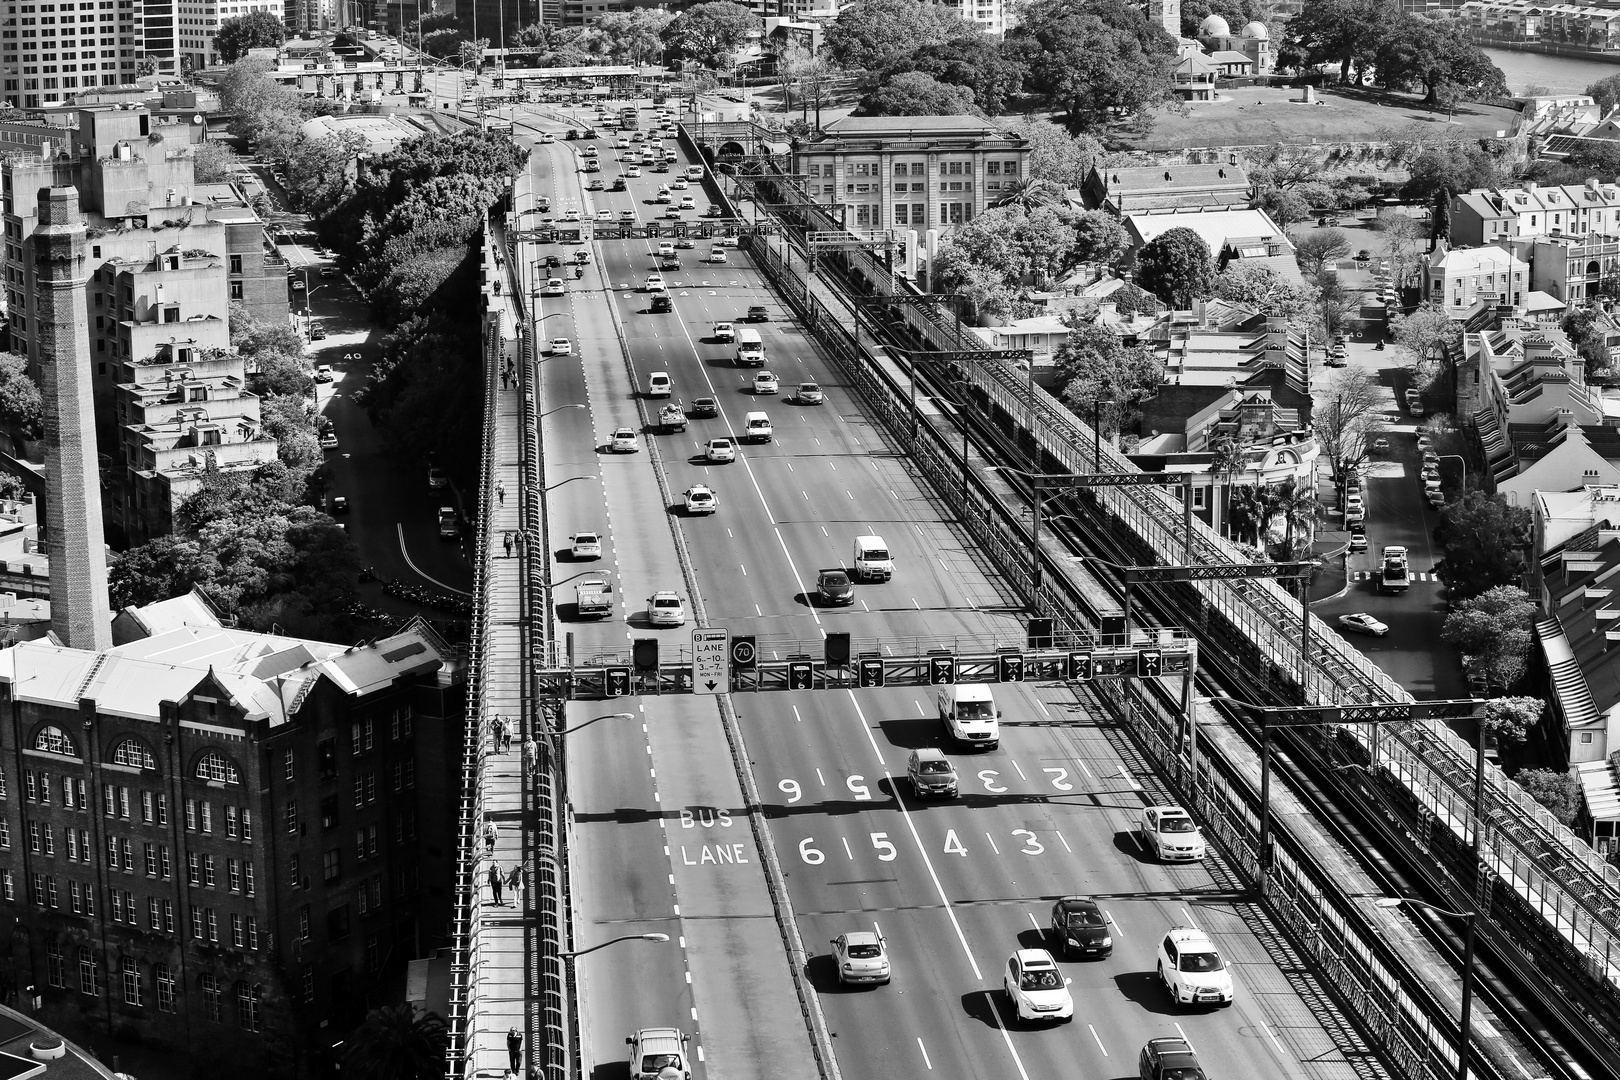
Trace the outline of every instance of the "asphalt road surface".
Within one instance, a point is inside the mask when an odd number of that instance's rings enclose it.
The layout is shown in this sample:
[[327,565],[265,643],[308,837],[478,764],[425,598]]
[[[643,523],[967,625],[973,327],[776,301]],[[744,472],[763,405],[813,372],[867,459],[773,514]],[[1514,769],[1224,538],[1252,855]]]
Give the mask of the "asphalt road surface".
[[[1267,1080],[1356,1076],[1320,999],[1301,999],[1294,958],[1253,910],[1233,897],[1234,879],[1219,862],[1167,867],[1146,856],[1133,830],[1140,810],[1163,796],[1110,725],[1098,725],[1058,688],[996,687],[1004,732],[999,750],[970,757],[943,742],[932,701],[915,689],[734,695],[735,710],[810,960],[807,967],[846,1077],[1128,1077],[1147,1038],[1185,1033],[1212,1075]],[[688,646],[693,600],[676,548],[683,543],[709,624],[758,635],[765,655],[801,648],[817,655],[829,629],[896,652],[934,643],[1021,635],[1022,614],[953,525],[950,507],[924,491],[842,382],[735,250],[726,266],[697,265],[691,250],[669,277],[675,312],[652,316],[640,285],[655,265],[648,240],[596,242],[590,271],[562,297],[544,299],[541,338],[569,336],[574,351],[542,362],[545,459],[555,604],[577,660],[626,652],[632,638],[657,637],[667,657]],[[585,1054],[595,1080],[624,1076],[623,1038],[636,1028],[674,1023],[693,1033],[707,1077],[814,1077],[814,1068],[715,702],[684,696],[627,700],[570,706],[569,724],[592,723],[568,737],[578,948],[632,933],[668,932],[669,945],[629,942],[580,959]],[[1015,1024],[999,986],[1011,951],[1038,944],[1054,897],[1078,891],[1096,895],[1113,923],[1114,955],[1107,960],[1062,964],[1077,1002],[1073,1024],[1042,1030]],[[1192,923],[1210,931],[1236,973],[1238,1000],[1225,1011],[1177,1011],[1154,977],[1155,949],[1167,928]],[[552,198],[553,212],[631,209],[646,219],[661,174],[631,180],[628,193],[585,192],[571,142],[538,146],[526,184]],[[802,406],[748,389],[755,371],[734,366],[730,348],[705,341],[712,325],[765,303],[767,366],[786,388],[813,379],[827,390],[824,406]],[[818,569],[845,565],[855,534],[883,534],[897,562],[892,582],[858,586],[851,607],[826,611],[808,601]],[[844,992],[836,985],[826,943],[840,932],[878,926],[887,938],[896,973],[890,986]],[[715,396],[722,414],[669,436],[643,431],[637,396],[652,371],[669,372],[677,399]],[[909,748],[943,745],[963,776],[960,799],[923,804],[903,779]],[[744,412],[768,411],[776,438],[742,446],[736,463],[708,466],[697,455],[706,438],[738,433]],[[574,616],[572,584],[582,572],[607,572],[616,588],[613,616],[589,623]],[[650,629],[645,601],[656,589],[675,589],[689,604],[686,627]],[[693,481],[713,486],[721,507],[713,517],[685,518],[670,505]],[[557,556],[569,533],[602,530],[604,558],[582,565]],[[609,431],[624,424],[642,430],[638,454],[603,453]],[[526,261],[565,248],[529,246]],[[604,148],[606,179],[619,168]]]

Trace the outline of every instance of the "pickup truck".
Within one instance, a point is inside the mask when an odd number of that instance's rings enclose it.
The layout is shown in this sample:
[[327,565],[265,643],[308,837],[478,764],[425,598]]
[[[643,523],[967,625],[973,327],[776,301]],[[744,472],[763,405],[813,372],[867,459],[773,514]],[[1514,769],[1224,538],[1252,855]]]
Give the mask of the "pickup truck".
[[662,406],[658,417],[661,430],[665,433],[684,432],[687,427],[687,417],[681,405],[674,403]]
[[580,617],[602,618],[612,615],[611,584],[605,580],[592,578],[581,581],[576,587],[576,614]]

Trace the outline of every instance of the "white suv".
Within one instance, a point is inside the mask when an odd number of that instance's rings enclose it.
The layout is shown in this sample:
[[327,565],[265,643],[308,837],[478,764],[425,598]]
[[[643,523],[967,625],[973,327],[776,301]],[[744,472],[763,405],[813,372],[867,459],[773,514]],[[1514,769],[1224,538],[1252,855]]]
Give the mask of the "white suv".
[[691,1080],[690,1064],[686,1051],[688,1036],[677,1028],[653,1028],[639,1030],[635,1035],[625,1039],[630,1048],[629,1071],[632,1080]]
[[1234,1001],[1235,989],[1231,973],[1212,941],[1204,931],[1188,926],[1172,927],[1158,947],[1157,975],[1177,1004],[1210,1004],[1229,1005]]

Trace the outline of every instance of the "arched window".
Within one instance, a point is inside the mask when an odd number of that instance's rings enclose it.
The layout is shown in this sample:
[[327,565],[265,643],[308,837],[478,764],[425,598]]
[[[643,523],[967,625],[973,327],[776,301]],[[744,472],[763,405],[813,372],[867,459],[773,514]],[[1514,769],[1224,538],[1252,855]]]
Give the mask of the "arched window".
[[195,773],[196,779],[229,784],[240,784],[237,767],[222,755],[214,751],[207,751],[199,758]]
[[156,770],[156,764],[154,756],[146,746],[135,738],[126,738],[114,748],[112,756],[113,762],[120,765],[147,770]]
[[42,728],[36,736],[34,744],[34,750],[77,758],[78,754],[74,742],[61,728],[54,726],[47,726]]

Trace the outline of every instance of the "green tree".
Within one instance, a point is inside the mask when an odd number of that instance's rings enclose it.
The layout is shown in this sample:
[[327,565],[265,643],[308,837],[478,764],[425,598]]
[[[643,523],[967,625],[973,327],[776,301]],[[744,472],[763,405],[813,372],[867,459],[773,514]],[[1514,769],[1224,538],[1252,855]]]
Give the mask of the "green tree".
[[917,72],[905,72],[888,78],[860,102],[854,115],[867,116],[939,116],[972,115],[976,109],[971,91],[962,87],[938,81],[929,75]]
[[[1536,606],[1518,586],[1503,585],[1490,588],[1478,596],[1459,602],[1443,624],[1441,638],[1460,650],[1466,670],[1502,686],[1513,686],[1525,673],[1534,638],[1532,629]],[[1487,716],[1487,727],[1494,731],[1496,726],[1513,723],[1516,715],[1499,707],[1496,713]]]
[[1272,5],[1266,0],[1184,0],[1181,6],[1181,34],[1185,37],[1198,39],[1202,22],[1211,14],[1219,15],[1227,21],[1229,28],[1235,33],[1248,23],[1256,21],[1269,24],[1273,16]]
[[1063,202],[1064,192],[1049,181],[1027,178],[1010,182],[1004,186],[1001,194],[991,202],[992,208],[1013,207],[1027,211],[1032,209],[1052,206]]
[[744,6],[724,0],[710,0],[687,8],[666,24],[661,36],[666,48],[677,50],[711,69],[728,70],[734,55],[752,32],[763,28],[763,22]]
[[1350,292],[1336,274],[1322,274],[1317,285],[1319,319],[1317,328],[1321,337],[1329,337],[1348,330],[1359,317],[1361,297]]
[[1462,327],[1439,308],[1423,307],[1407,315],[1399,316],[1391,323],[1391,332],[1398,350],[1417,374],[1419,381],[1428,382],[1446,358],[1460,355],[1462,344]]
[[[1087,263],[1114,264],[1130,246],[1129,234],[1116,216],[1104,210],[1093,210],[1079,213],[1070,218],[1075,237],[1073,262],[1077,265]],[[1126,311],[1127,307],[1119,306],[1119,310]]]
[[[1141,404],[1155,396],[1166,379],[1162,361],[1150,350],[1142,347],[1127,347],[1108,329],[1092,323],[1082,323],[1072,327],[1069,340],[1053,355],[1058,394],[1088,425],[1099,410],[1103,436],[1134,425],[1138,418]],[[1098,402],[1106,403],[1096,410]]]
[[1593,176],[1612,181],[1620,172],[1620,143],[1606,139],[1577,142],[1565,159],[1564,165],[1584,176]]
[[214,45],[224,63],[229,64],[245,56],[250,49],[279,47],[286,39],[285,26],[282,20],[268,11],[255,11],[243,16],[222,20],[214,37]]
[[1284,188],[1270,184],[1256,185],[1250,206],[1264,211],[1278,225],[1285,229],[1294,224],[1310,217],[1312,206],[1301,188]]
[[1377,380],[1365,368],[1348,367],[1335,372],[1315,397],[1316,403],[1312,413],[1312,429],[1322,453],[1328,460],[1335,479],[1341,479],[1366,459],[1372,441],[1383,427],[1384,403]]
[[1531,729],[1540,722],[1545,711],[1545,704],[1535,697],[1501,697],[1491,699],[1486,702],[1480,721],[1482,728],[1499,742],[1518,743],[1524,741]]
[[1509,505],[1504,498],[1474,490],[1447,506],[1435,534],[1444,554],[1436,569],[1454,599],[1466,599],[1476,596],[1494,587],[1518,582],[1527,567],[1524,549],[1529,537],[1530,513],[1526,508]]
[[621,63],[644,65],[656,62],[662,54],[664,46],[662,34],[675,17],[671,12],[650,8],[638,8],[626,11],[607,11],[601,14],[582,37],[589,51]]
[[30,441],[43,437],[43,402],[39,387],[27,373],[28,360],[24,356],[10,352],[0,354],[0,425],[15,432]]
[[1392,0],[1313,0],[1288,20],[1285,37],[1279,50],[1279,65],[1299,69],[1332,63],[1340,65],[1340,83],[1351,83],[1354,70],[1356,83],[1370,65],[1387,27],[1400,17],[1400,9]]
[[1567,773],[1545,768],[1524,768],[1514,774],[1513,778],[1530,797],[1543,806],[1560,823],[1567,826],[1573,823],[1583,803],[1582,791],[1578,782]]
[[239,158],[233,149],[223,141],[207,140],[193,146],[194,179],[199,183],[223,183],[233,180],[239,170]]
[[1170,96],[1171,72],[1176,60],[1176,42],[1159,24],[1147,18],[1142,6],[1122,0],[1033,0],[1024,9],[1018,26],[1006,33],[1008,51],[1029,67],[1029,88],[1043,96],[1050,106],[1063,112],[1071,132],[1105,128],[1118,121],[1143,117]]
[[1603,113],[1607,113],[1620,103],[1620,74],[1609,76],[1590,85],[1586,89],[1586,93],[1592,97]]
[[1351,243],[1344,233],[1335,229],[1316,229],[1305,233],[1295,240],[1295,256],[1297,264],[1306,275],[1314,279],[1321,275],[1328,265],[1351,254]]
[[1028,116],[1010,128],[1010,133],[1024,139],[1029,147],[1027,175],[1033,179],[1049,181],[1066,191],[1080,189],[1093,167],[1103,167],[1106,163],[1106,153],[1102,145],[1094,136],[1087,134],[1070,134],[1061,127],[1043,118]]
[[1212,256],[1207,243],[1194,231],[1185,227],[1176,227],[1166,231],[1147,243],[1137,255],[1135,277],[1137,284],[1156,295],[1167,304],[1182,310],[1190,309],[1194,301],[1209,297],[1214,291],[1214,273]]
[[1220,298],[1249,308],[1259,314],[1269,317],[1287,319],[1292,323],[1309,324],[1316,318],[1317,290],[1314,286],[1298,283],[1285,278],[1270,266],[1246,264],[1237,260],[1216,278],[1215,295]]
[[1568,312],[1564,318],[1561,327],[1587,365],[1588,374],[1606,372],[1612,365],[1606,333],[1599,324],[1595,312],[1589,308],[1578,308]]
[[963,88],[971,92],[976,112],[989,116],[1002,115],[1009,98],[1019,93],[1027,73],[1027,66],[1019,60],[1009,57],[1001,42],[980,31],[974,30],[943,42],[921,46],[904,58],[893,62],[883,71],[886,80],[909,70],[930,76],[938,82]]
[[905,63],[915,52],[980,33],[948,6],[921,3],[916,0],[861,0],[843,7],[827,31],[824,50],[831,60],[844,68],[877,72],[891,69],[898,63]]
[[1212,456],[1210,466],[1211,472],[1221,487],[1222,521],[1229,520],[1233,480],[1248,464],[1248,455],[1245,449],[1232,433],[1223,431],[1210,442],[1209,449]]
[[443,1080],[448,1033],[444,1022],[437,1014],[427,1011],[418,1013],[411,1003],[400,1006],[387,1006],[371,1011],[363,1024],[345,1043],[342,1059],[344,1073],[356,1080]]
[[1423,149],[1409,165],[1409,177],[1401,192],[1408,201],[1433,203],[1476,188],[1497,186],[1504,176],[1499,160],[1487,150],[1477,145],[1450,144]]
[[1469,35],[1466,25],[1450,14],[1435,16],[1403,13],[1384,26],[1374,60],[1380,80],[1391,89],[1415,83],[1424,89],[1426,105],[1434,106],[1461,95],[1484,99],[1507,96],[1506,78]]

